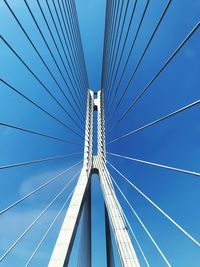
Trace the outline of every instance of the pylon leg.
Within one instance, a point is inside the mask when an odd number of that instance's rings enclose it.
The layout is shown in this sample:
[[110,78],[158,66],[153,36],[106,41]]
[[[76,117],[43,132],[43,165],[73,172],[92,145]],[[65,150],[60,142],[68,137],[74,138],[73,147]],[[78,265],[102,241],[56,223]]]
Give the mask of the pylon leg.
[[115,264],[113,250],[112,241],[110,228],[109,219],[106,206],[105,207],[105,221],[106,237],[106,253],[107,267],[115,267]]
[[110,175],[106,166],[104,162],[98,157],[94,157],[94,163],[95,167],[99,169],[99,176],[104,199],[108,213],[110,222],[113,230],[113,232],[117,246],[118,251],[120,256],[122,267],[138,267],[140,266],[134,249],[130,238],[128,232],[123,214],[122,209],[117,199]]
[[77,267],[91,267],[91,179],[90,179],[86,195],[83,208],[81,222],[82,225],[81,230],[81,235],[79,247],[78,262]]
[[83,168],[78,182],[73,195],[62,226],[55,246],[48,267],[62,267],[67,266],[71,253],[77,229],[79,222],[82,209],[87,192],[90,177],[89,177],[85,168]]
[[91,175],[92,157],[93,130],[93,92],[88,89],[87,102],[87,112],[86,117],[85,136],[84,157],[83,168],[80,175],[79,179],[74,191],[69,207],[62,226],[55,246],[51,257],[49,263],[48,267],[64,267],[68,264],[73,245],[74,240],[79,222],[82,209],[85,199],[89,185],[90,175]]

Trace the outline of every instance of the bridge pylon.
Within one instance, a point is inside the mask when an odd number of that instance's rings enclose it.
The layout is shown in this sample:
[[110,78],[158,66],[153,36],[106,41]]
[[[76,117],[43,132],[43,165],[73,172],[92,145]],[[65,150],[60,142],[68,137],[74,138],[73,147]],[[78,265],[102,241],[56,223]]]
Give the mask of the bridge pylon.
[[[98,173],[105,204],[106,241],[107,267],[115,266],[113,252],[110,230],[112,230],[120,258],[122,267],[139,267],[140,265],[130,238],[122,209],[116,195],[110,174],[107,168],[106,163],[105,129],[104,124],[104,100],[103,91],[99,91],[95,94],[92,90],[88,90],[87,95],[87,104],[85,128],[85,141],[83,165],[81,173],[74,191],[65,217],[59,234],[52,254],[49,263],[48,267],[66,267],[68,265],[81,215],[83,208],[87,218],[87,225],[88,227],[87,240],[90,244],[84,247],[85,258],[87,258],[87,267],[91,267],[91,185],[91,177],[93,173]],[[93,142],[95,141],[93,137],[94,129],[94,112],[97,112],[97,155],[93,155]]]

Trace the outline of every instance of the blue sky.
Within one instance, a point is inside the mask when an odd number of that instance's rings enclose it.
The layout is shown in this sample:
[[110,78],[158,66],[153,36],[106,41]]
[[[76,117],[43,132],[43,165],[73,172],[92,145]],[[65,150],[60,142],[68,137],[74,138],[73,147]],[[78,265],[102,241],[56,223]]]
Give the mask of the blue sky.
[[[83,140],[69,131],[11,91],[1,83],[0,110],[0,121],[39,131],[76,142],[81,143],[81,147],[28,134],[0,126],[0,165],[9,164],[76,152],[83,152]],[[199,46],[200,34],[199,28],[126,117],[113,132],[107,135],[107,142],[169,113],[200,98],[199,83],[200,50]],[[175,167],[200,172],[200,126],[199,122],[200,112],[199,105],[189,110],[120,141],[107,145],[107,151]],[[196,239],[200,241],[200,215],[199,211],[200,199],[200,181],[197,177],[149,166],[108,155],[108,160],[133,182]],[[200,16],[200,1],[177,0],[172,3],[136,74],[135,78],[117,112],[108,126],[108,130],[153,76],[197,23]],[[162,249],[172,266],[179,267],[199,267],[200,259],[199,249],[156,210],[108,166],[111,173],[139,215]],[[100,90],[105,12],[105,1],[93,0],[76,0],[77,9],[90,87],[95,90]],[[9,169],[0,170],[1,185],[0,190],[0,206],[1,210],[13,202],[63,170],[71,166],[82,159],[82,154],[75,156],[44,163]],[[0,256],[5,251],[61,189],[72,176],[80,169],[79,165],[48,187],[15,208],[0,216]],[[5,80],[81,134],[80,130],[31,75],[1,40],[0,45],[1,60],[0,65],[0,77]],[[4,1],[0,1],[0,33],[13,47],[73,116],[77,118],[27,40],[5,5]],[[23,266],[74,186],[75,180],[64,195],[56,202],[41,220],[17,246],[1,264],[2,267]],[[118,98],[133,71],[167,1],[151,0],[130,61],[119,89]],[[92,178],[93,199],[93,247],[99,253],[93,253],[93,263],[95,267],[105,266],[104,249],[103,203],[97,176]],[[67,90],[64,83],[31,18],[23,1],[9,1],[10,4],[61,85]],[[127,216],[151,266],[167,266],[116,189],[119,200]],[[32,262],[32,266],[46,266],[64,216],[63,211],[58,222]],[[133,23],[122,62],[123,66],[146,1],[141,0],[137,6]],[[35,1],[28,1],[59,63],[59,57]],[[134,243],[142,267],[146,265],[137,247]],[[45,2],[41,2],[50,22],[51,20]],[[75,266],[75,255],[70,266]],[[74,252],[76,256],[78,246],[76,243]],[[120,266],[117,253],[115,253],[118,266]],[[74,105],[68,91],[67,95]],[[53,33],[56,34],[51,21]]]

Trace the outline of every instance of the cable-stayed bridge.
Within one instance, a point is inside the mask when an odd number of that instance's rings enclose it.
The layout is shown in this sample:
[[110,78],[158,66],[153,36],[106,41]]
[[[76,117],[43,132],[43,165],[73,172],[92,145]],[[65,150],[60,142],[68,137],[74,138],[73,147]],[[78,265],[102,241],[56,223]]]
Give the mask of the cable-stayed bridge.
[[[0,266],[47,266],[51,267],[72,266],[122,266],[126,267],[145,266],[200,266],[200,257],[199,212],[192,209],[199,206],[199,180],[200,176],[199,163],[199,114],[200,95],[197,82],[200,49],[198,43],[200,39],[199,4],[169,0],[157,3],[152,0],[139,1],[111,0],[106,2],[105,27],[102,60],[101,89],[96,91],[90,88],[76,4],[74,0],[24,0],[16,1],[2,0],[0,5],[1,29],[1,114],[0,122],[2,152],[0,170],[2,174],[0,222],[1,231]],[[177,10],[193,15],[190,23],[181,25],[181,37],[160,62],[158,58],[162,53],[162,45],[174,40],[170,35],[162,32],[164,26],[169,23],[171,28],[178,19]],[[173,134],[175,141],[171,155],[165,146],[170,147],[168,140],[172,131],[170,124],[175,125],[175,131],[185,126],[179,135]],[[172,72],[164,81],[172,80],[172,87],[163,92],[162,76],[171,68]],[[149,158],[135,156],[138,150],[144,151],[149,146]],[[101,194],[101,209],[98,203],[94,210],[93,201],[97,194]],[[94,176],[98,176],[100,192],[96,192],[93,184]],[[175,155],[184,161],[185,165],[179,160],[177,164],[167,158],[176,159]],[[141,109],[143,114],[143,124],[137,123]],[[158,145],[153,147],[152,135],[158,140]],[[147,65],[147,73],[141,71],[144,61]],[[180,145],[183,130],[188,134]],[[156,93],[155,100],[149,95],[153,89]],[[153,161],[150,156],[155,152],[159,155]],[[141,177],[137,180],[136,176],[140,173],[138,168],[142,168]],[[178,74],[178,67],[183,68],[183,74]],[[191,153],[183,156],[188,146]],[[158,36],[161,31],[163,38],[159,43]],[[186,51],[187,60],[183,60],[183,51]],[[150,138],[144,135],[145,131],[149,131]],[[173,23],[168,21],[175,16]],[[141,181],[144,175],[149,178]],[[98,228],[104,229],[98,234]],[[177,60],[179,65],[173,66]],[[94,215],[100,219],[95,221]],[[182,78],[185,82],[178,82]],[[158,129],[157,133],[151,129]],[[174,177],[170,181],[167,177]],[[149,58],[151,52],[154,56]]]

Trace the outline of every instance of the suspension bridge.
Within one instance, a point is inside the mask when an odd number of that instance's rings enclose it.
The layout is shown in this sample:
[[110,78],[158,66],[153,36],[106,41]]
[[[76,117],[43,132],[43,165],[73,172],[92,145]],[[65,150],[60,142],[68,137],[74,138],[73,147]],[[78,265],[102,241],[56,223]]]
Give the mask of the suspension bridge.
[[[105,3],[105,24],[103,36],[101,80],[98,91],[90,87],[80,22],[75,0],[22,0],[18,1],[2,0],[0,4],[1,32],[1,72],[0,121],[1,147],[0,170],[1,174],[0,235],[0,267],[43,266],[56,267],[73,266],[88,267],[92,266],[125,267],[154,266],[196,267],[200,266],[199,203],[200,199],[199,188],[200,175],[199,162],[199,113],[200,95],[198,85],[200,50],[199,44],[200,36],[200,6],[198,1],[148,1],[110,0]],[[175,23],[181,24],[180,32],[174,33]],[[148,71],[143,71],[143,64],[146,63]],[[187,18],[181,14],[191,14]],[[168,77],[163,78],[169,72]]]

